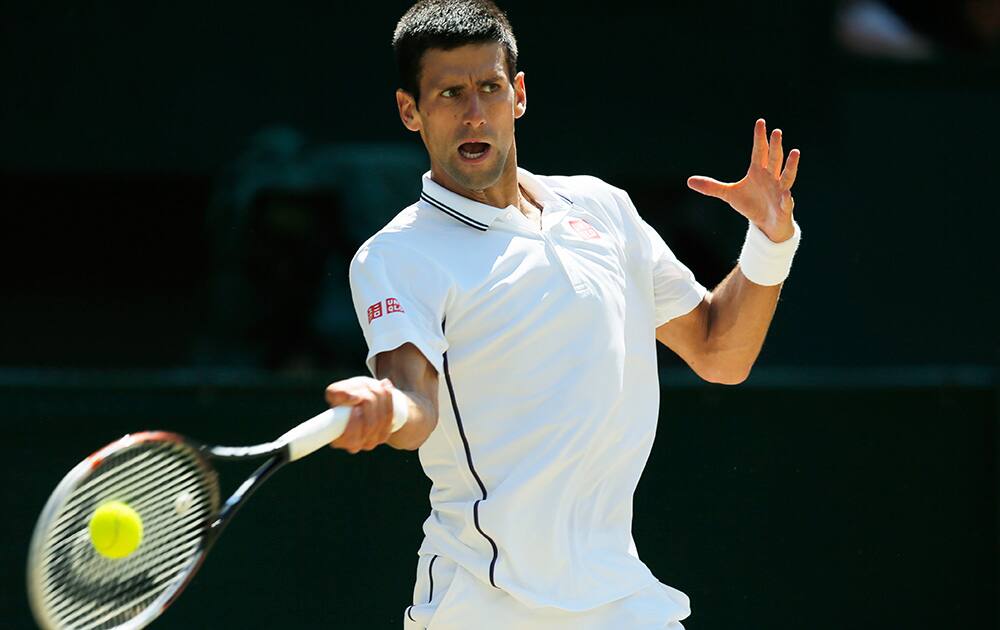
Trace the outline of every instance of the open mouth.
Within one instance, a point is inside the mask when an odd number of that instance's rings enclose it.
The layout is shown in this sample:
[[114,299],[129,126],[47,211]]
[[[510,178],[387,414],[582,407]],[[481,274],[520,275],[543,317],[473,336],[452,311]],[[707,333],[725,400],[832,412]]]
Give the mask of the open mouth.
[[480,142],[468,142],[458,146],[458,152],[463,159],[469,161],[478,161],[485,157],[491,149],[491,147],[488,143]]

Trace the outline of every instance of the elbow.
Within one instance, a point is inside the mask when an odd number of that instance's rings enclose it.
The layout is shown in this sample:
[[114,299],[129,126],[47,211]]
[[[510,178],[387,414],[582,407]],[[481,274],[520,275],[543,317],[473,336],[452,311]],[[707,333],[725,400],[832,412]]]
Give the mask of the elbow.
[[724,375],[709,379],[704,379],[714,384],[731,385],[738,385],[744,382],[747,378],[749,374],[747,373],[737,373],[739,374]]
[[752,365],[741,366],[721,365],[703,368],[698,374],[701,378],[709,383],[727,385],[737,385],[743,383],[749,376]]

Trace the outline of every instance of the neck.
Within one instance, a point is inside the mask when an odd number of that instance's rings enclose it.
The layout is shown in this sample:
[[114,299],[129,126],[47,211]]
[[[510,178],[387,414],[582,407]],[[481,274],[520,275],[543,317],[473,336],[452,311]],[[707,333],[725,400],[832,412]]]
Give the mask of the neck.
[[431,164],[431,179],[443,187],[455,193],[478,202],[500,208],[505,208],[512,205],[521,208],[521,198],[519,191],[517,168],[516,145],[512,147],[503,171],[498,180],[491,186],[481,190],[473,190],[462,187],[435,164]]

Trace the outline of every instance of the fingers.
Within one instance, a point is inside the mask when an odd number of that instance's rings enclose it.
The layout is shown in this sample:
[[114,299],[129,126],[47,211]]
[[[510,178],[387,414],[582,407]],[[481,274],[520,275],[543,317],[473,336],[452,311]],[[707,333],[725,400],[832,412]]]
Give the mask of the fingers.
[[800,155],[799,149],[793,149],[789,154],[783,171],[780,178],[780,187],[784,190],[790,190],[796,178]]
[[370,450],[387,441],[391,433],[393,411],[392,384],[387,378],[380,381],[365,377],[357,377],[329,385],[326,392],[327,401],[333,405],[349,405],[354,406],[344,433],[330,445],[355,454],[362,450]]
[[769,153],[767,169],[773,176],[777,178],[780,172],[784,156],[782,146],[782,133],[780,129],[773,129],[769,145]]
[[325,396],[327,404],[333,407],[344,405],[354,405],[360,402],[361,398],[356,393],[356,379],[349,379],[330,384],[325,391]]
[[360,444],[364,434],[363,408],[360,404],[353,409],[348,423],[343,433],[335,440],[329,446],[346,450],[352,454],[356,454],[360,449]]
[[690,176],[687,181],[689,187],[699,193],[725,200],[727,199],[729,189],[731,188],[731,184],[720,182],[712,178],[701,176]]
[[768,163],[768,148],[766,126],[765,120],[762,118],[756,121],[754,129],[754,136],[751,163],[766,169]]

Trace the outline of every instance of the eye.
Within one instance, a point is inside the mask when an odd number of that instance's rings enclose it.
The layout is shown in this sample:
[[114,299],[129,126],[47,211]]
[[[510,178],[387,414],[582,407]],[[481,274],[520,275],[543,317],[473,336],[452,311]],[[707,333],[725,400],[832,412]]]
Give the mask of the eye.
[[488,93],[496,92],[500,88],[499,84],[495,83],[488,83],[483,86],[483,89]]
[[452,98],[457,95],[459,89],[455,88],[449,88],[442,91],[440,95],[445,98]]

